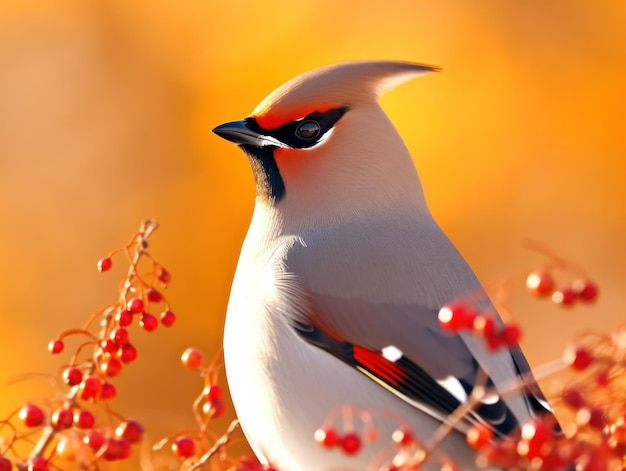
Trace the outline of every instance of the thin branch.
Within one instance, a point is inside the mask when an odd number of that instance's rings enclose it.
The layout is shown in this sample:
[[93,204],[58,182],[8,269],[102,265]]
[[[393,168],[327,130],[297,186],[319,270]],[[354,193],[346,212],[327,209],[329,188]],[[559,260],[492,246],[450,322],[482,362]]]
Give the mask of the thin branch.
[[230,442],[232,438],[231,435],[239,425],[239,421],[236,419],[231,422],[231,423],[225,432],[203,456],[199,458],[199,460],[190,467],[189,470],[190,471],[196,470],[208,463],[209,460]]

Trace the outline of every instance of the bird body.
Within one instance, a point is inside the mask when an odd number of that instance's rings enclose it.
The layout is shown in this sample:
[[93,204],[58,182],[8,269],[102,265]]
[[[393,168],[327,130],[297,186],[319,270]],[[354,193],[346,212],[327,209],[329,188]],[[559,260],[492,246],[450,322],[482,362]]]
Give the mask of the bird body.
[[[240,256],[229,301],[224,336],[225,367],[231,394],[243,430],[258,458],[284,471],[374,470],[391,457],[389,436],[406,423],[424,443],[459,404],[464,403],[483,372],[495,389],[508,386],[521,374],[528,375],[529,368],[518,347],[491,352],[474,335],[445,333],[438,325],[437,314],[441,305],[471,293],[481,308],[493,309],[474,273],[430,215],[420,181],[406,146],[376,100],[381,93],[395,85],[434,68],[417,64],[384,61],[347,63],[323,68],[300,76],[270,94],[246,120],[224,124],[213,131],[239,144],[248,156],[256,178],[257,194],[253,217]],[[313,434],[331,414],[348,406],[360,411],[371,411],[379,438],[352,456],[318,446]],[[502,436],[511,433],[538,408],[525,392],[496,398],[474,417],[489,424]],[[474,452],[466,443],[462,433],[451,432],[437,448],[467,469],[474,469]],[[354,427],[362,432],[364,427],[355,416]],[[536,400],[543,399],[535,386]],[[468,424],[457,425],[462,432]]]

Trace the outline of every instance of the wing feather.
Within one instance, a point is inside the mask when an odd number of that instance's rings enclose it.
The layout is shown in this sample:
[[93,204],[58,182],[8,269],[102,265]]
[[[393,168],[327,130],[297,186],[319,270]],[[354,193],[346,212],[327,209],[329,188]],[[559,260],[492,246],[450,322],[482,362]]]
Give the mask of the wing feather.
[[[526,382],[533,383],[532,375],[526,371],[528,365],[518,349],[489,351],[482,340],[469,333],[451,334],[440,329],[437,313],[443,304],[465,295],[471,295],[480,309],[495,310],[472,271],[433,220],[423,216],[399,218],[395,214],[392,221],[350,221],[348,227],[338,224],[316,228],[312,233],[300,233],[301,243],[291,245],[285,253],[284,266],[286,273],[295,277],[306,294],[307,308],[298,310],[297,321],[317,331],[323,339],[318,346],[334,354],[340,351],[340,357],[397,394],[447,415],[459,402],[452,390],[447,390],[445,380],[451,377],[464,387],[466,395],[486,376],[488,386],[496,391],[497,400],[481,405],[477,411],[479,418],[492,424],[496,430],[506,434],[518,423],[530,417],[535,408],[529,405],[528,395],[537,395],[538,386],[498,398],[498,388],[511,386],[522,372]],[[403,353],[392,367],[381,352],[391,346]]]

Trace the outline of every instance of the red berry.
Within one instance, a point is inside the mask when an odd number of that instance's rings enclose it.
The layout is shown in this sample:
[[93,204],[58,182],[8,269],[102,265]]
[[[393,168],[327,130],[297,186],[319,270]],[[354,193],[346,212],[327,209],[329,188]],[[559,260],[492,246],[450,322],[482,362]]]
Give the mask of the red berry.
[[119,438],[121,438],[132,444],[137,443],[141,441],[143,437],[144,429],[142,425],[136,420],[129,419],[119,424],[115,431],[115,435]]
[[194,440],[188,437],[178,437],[172,445],[172,450],[174,454],[180,458],[185,459],[195,455],[196,449],[196,444]]
[[586,401],[584,397],[580,391],[576,389],[568,388],[564,388],[561,393],[561,397],[566,404],[575,409],[579,409],[585,405]]
[[64,344],[62,340],[60,339],[53,339],[55,340],[50,341],[48,345],[48,351],[53,354],[57,354],[62,352],[64,349]]
[[170,283],[171,279],[171,275],[165,268],[161,266],[158,272],[157,277],[164,285],[168,285]]
[[25,426],[30,427],[35,427],[39,426],[43,423],[45,416],[43,411],[38,406],[31,404],[26,403],[18,412],[18,416]]
[[127,329],[121,327],[117,327],[110,332],[109,338],[119,345],[127,343],[129,340],[129,334]]
[[95,420],[95,416],[90,411],[81,409],[75,411],[73,419],[76,426],[81,429],[90,429],[94,426]]
[[552,295],[552,301],[557,304],[565,306],[570,306],[574,304],[578,297],[578,296],[573,290],[569,288],[562,289],[564,290],[554,292]]
[[572,286],[572,290],[576,293],[581,300],[588,302],[595,301],[598,295],[598,288],[596,284],[589,280],[578,279],[573,282]]
[[107,354],[112,354],[116,352],[118,350],[119,346],[114,340],[110,339],[100,340],[100,347],[102,351],[103,352]]
[[554,290],[555,285],[554,281],[552,277],[549,273],[542,271],[537,271],[532,273],[527,277],[526,282],[527,289],[533,294],[540,297],[546,296],[551,294]]
[[80,385],[80,395],[81,399],[85,400],[96,397],[100,393],[102,386],[100,380],[94,376],[90,376],[84,379]]
[[161,322],[164,326],[169,327],[174,324],[175,320],[176,320],[176,316],[172,311],[169,310],[165,311],[161,314]]
[[52,413],[51,420],[52,425],[58,429],[65,429],[71,427],[73,424],[73,414],[71,409],[64,407],[56,410]]
[[494,333],[494,334],[488,336],[484,339],[487,346],[490,351],[494,351],[499,349],[505,345],[505,342],[503,336],[499,334]]
[[477,424],[470,427],[466,434],[467,443],[475,449],[479,449],[491,441],[493,437],[493,431],[489,428],[481,424]]
[[48,460],[45,459],[41,457],[34,457],[29,460],[28,467],[28,471],[49,471],[49,468],[50,469]]
[[12,467],[12,464],[10,460],[4,456],[0,455],[0,471],[11,471]]
[[192,348],[188,348],[182,353],[181,359],[183,366],[189,369],[195,369],[199,368],[203,365],[204,361],[204,355],[198,349]]
[[596,378],[596,382],[600,387],[604,387],[608,386],[611,380],[610,377],[609,372],[606,370],[602,370],[597,374]]
[[522,332],[520,326],[516,324],[507,324],[504,328],[500,335],[504,343],[509,346],[513,346],[517,345],[522,336]]
[[135,314],[142,313],[144,309],[144,304],[142,299],[140,298],[135,297],[128,301],[127,308],[131,313]]
[[206,409],[205,413],[209,414],[210,413],[213,418],[217,418],[222,417],[225,411],[225,407],[224,403],[220,400],[214,400],[216,401],[209,402],[205,404]]
[[457,332],[462,329],[472,328],[476,314],[468,309],[466,306],[459,304],[451,303],[443,306],[438,313],[438,318],[440,326],[445,330],[452,332]]
[[83,441],[86,445],[90,447],[93,451],[97,451],[101,448],[105,441],[105,437],[100,431],[92,430],[89,434],[84,436]]
[[117,352],[117,355],[120,360],[125,363],[129,363],[133,361],[137,358],[137,351],[135,347],[130,343],[125,343],[127,344],[122,345]]
[[82,380],[83,375],[82,371],[78,368],[73,366],[69,366],[63,371],[62,376],[63,380],[66,384],[70,386],[74,386],[80,384]]
[[518,453],[530,459],[543,455],[545,451],[544,446],[548,440],[552,438],[552,433],[549,427],[543,422],[535,420],[530,420],[523,425],[521,434],[522,438],[518,445]]
[[562,470],[571,469],[567,466],[572,464],[572,460],[571,457],[568,457],[568,452],[561,447],[560,449],[552,449],[548,451],[547,446],[546,448],[540,457],[541,461],[541,470]]
[[339,437],[335,429],[331,428],[324,428],[316,430],[314,437],[316,441],[322,446],[326,448],[331,448],[335,446],[339,443]]
[[105,400],[110,399],[116,396],[116,389],[114,385],[110,383],[106,382],[101,385],[101,389],[98,397],[101,399]]
[[103,374],[110,377],[114,377],[120,374],[123,367],[122,363],[118,358],[112,357],[103,361],[101,365],[101,369]]
[[141,317],[140,322],[140,326],[146,331],[150,332],[155,330],[158,326],[158,321],[156,317],[149,313],[144,313]]
[[120,311],[116,314],[116,321],[118,322],[121,327],[125,327],[129,326],[132,322],[133,318],[133,314],[128,310],[125,309]]
[[112,262],[111,258],[108,257],[104,257],[98,261],[98,269],[100,272],[104,272],[109,270],[112,266]]
[[340,438],[340,442],[339,444],[343,452],[348,455],[353,455],[360,451],[361,447],[361,440],[358,434],[354,432],[347,432],[344,436]]
[[104,451],[102,455],[106,461],[114,461],[127,459],[131,453],[131,449],[130,445],[127,441],[122,439],[109,438],[105,440],[104,447]]
[[601,430],[606,424],[607,420],[606,412],[603,408],[592,406],[586,406],[578,410],[576,418],[576,421],[579,426],[587,425],[593,428]]
[[223,395],[223,391],[220,385],[216,384],[212,384],[205,387],[203,391],[207,401],[212,401],[221,400]]
[[415,438],[411,430],[407,429],[397,429],[392,434],[392,440],[400,446],[408,446],[414,443]]
[[482,336],[487,337],[494,336],[496,329],[495,322],[493,318],[488,316],[482,315],[477,315],[473,321],[473,328],[475,332]]
[[583,370],[587,368],[591,362],[592,362],[593,358],[589,351],[583,348],[570,348],[565,352],[564,357],[564,361],[569,364],[573,368],[579,370]]
[[163,298],[162,294],[160,292],[153,288],[148,288],[145,293],[147,297],[147,299],[151,302],[156,303],[160,302]]

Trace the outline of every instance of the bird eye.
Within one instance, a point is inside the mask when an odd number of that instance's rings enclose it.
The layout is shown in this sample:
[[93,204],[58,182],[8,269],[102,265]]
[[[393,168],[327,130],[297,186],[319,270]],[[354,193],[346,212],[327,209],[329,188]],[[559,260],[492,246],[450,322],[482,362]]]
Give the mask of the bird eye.
[[309,121],[304,121],[299,124],[295,131],[295,135],[299,138],[303,140],[309,141],[314,139],[318,137],[321,132],[321,128],[320,124],[316,121],[308,120]]

